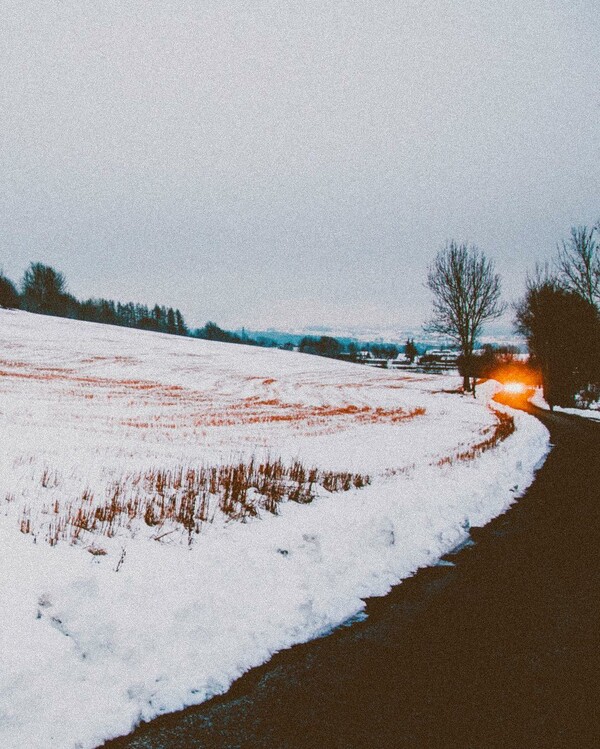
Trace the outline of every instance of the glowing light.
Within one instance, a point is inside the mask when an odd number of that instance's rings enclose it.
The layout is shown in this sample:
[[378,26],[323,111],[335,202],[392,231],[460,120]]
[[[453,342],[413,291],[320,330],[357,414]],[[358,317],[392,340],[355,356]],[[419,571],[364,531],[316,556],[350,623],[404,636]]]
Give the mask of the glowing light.
[[527,388],[523,383],[519,382],[509,382],[505,383],[503,388],[505,392],[516,394],[521,394],[525,392]]

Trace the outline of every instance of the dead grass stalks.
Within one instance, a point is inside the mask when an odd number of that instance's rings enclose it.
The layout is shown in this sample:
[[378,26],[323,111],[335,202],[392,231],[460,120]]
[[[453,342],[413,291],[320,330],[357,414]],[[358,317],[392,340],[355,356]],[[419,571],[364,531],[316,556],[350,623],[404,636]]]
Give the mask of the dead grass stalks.
[[459,451],[452,455],[441,458],[434,464],[438,466],[452,465],[458,462],[472,461],[487,451],[497,446],[511,435],[515,430],[514,418],[510,415],[498,410],[492,408],[497,419],[497,424],[485,431],[489,434],[485,439],[478,442],[463,451]]
[[[57,498],[41,513],[51,518],[46,523],[45,540],[53,546],[61,540],[71,543],[90,542],[89,535],[111,538],[124,531],[134,532],[141,527],[156,529],[153,538],[159,541],[178,531],[185,534],[190,545],[205,523],[213,522],[218,515],[229,521],[244,521],[265,512],[277,514],[281,502],[310,503],[317,495],[319,488],[334,493],[367,486],[371,480],[368,475],[348,472],[323,471],[304,466],[299,460],[287,465],[279,459],[251,460],[247,462],[189,468],[153,469],[125,476],[107,487],[105,500],[97,501],[88,487],[75,500],[59,502]],[[20,519],[20,529],[24,534],[43,535],[34,526],[29,508],[25,508]],[[96,548],[93,544],[87,550]]]

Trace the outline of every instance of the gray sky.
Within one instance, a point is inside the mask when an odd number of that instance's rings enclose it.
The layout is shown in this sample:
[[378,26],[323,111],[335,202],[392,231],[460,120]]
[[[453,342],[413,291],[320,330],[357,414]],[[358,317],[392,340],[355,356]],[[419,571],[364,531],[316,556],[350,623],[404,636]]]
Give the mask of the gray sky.
[[509,301],[521,294],[526,270],[550,255],[572,224],[593,223],[600,217],[600,14],[597,0],[292,0],[30,0],[0,0],[0,157],[0,266],[16,281],[31,259],[49,263],[66,273],[71,291],[79,297],[94,295],[179,306],[192,324],[213,319],[226,326],[287,327],[309,324],[410,326],[421,323],[429,314],[429,297],[423,286],[427,265],[448,237],[475,242],[497,262]]

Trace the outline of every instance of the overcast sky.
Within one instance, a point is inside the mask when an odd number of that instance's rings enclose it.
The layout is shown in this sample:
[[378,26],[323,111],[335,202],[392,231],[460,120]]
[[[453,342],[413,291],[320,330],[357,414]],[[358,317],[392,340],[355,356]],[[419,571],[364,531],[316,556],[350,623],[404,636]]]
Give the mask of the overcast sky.
[[212,319],[226,326],[296,328],[305,324],[413,326],[429,315],[429,297],[423,285],[428,264],[447,238],[475,242],[497,262],[508,301],[521,295],[526,270],[550,255],[572,224],[593,224],[600,216],[600,14],[597,0],[251,0],[0,0],[0,266],[16,281],[32,259],[52,264],[66,274],[70,289],[77,297],[100,296],[179,306],[193,325]]

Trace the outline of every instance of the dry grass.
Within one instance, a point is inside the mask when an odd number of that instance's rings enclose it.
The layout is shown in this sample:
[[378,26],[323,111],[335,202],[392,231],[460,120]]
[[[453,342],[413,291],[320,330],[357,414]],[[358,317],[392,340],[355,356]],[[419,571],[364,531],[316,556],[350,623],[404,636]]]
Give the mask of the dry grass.
[[[332,405],[316,405],[283,401],[267,392],[278,382],[274,378],[250,377],[266,389],[265,395],[255,395],[243,398],[222,399],[217,406],[211,393],[179,385],[166,385],[150,380],[130,378],[113,378],[86,374],[67,368],[38,366],[21,362],[0,359],[0,378],[6,382],[24,380],[36,382],[44,386],[51,383],[59,389],[54,398],[64,397],[85,402],[97,399],[101,406],[105,403],[120,404],[122,417],[117,424],[130,430],[173,432],[177,428],[204,429],[275,425],[304,431],[309,430],[311,434],[331,434],[354,426],[380,423],[397,424],[425,415],[425,408],[386,408],[352,404]],[[127,357],[91,357],[83,362],[105,361],[128,361]],[[348,383],[337,387],[369,390],[371,383]],[[314,383],[315,387],[324,388],[323,383]],[[392,389],[401,385],[387,385]]]
[[[21,532],[32,535],[54,545],[60,541],[91,544],[87,549],[96,556],[104,552],[92,539],[135,533],[144,528],[153,530],[152,537],[157,540],[184,535],[190,546],[205,524],[220,518],[230,521],[244,521],[265,512],[276,514],[282,502],[311,503],[321,489],[331,492],[342,492],[363,487],[371,483],[371,476],[358,473],[322,470],[303,465],[299,460],[287,465],[279,459],[253,460],[216,466],[180,467],[173,469],[153,469],[127,475],[108,486],[103,495],[96,497],[88,487],[76,498],[64,500],[56,499],[56,492],[61,480],[57,473],[45,468],[39,483],[54,494],[52,502],[43,508],[39,515],[33,516],[29,505],[23,508],[19,521]],[[497,423],[483,431],[480,441],[432,463],[440,467],[473,460],[499,444],[515,431],[514,419],[509,415],[494,409]],[[386,476],[409,473],[416,468],[412,465],[387,471]],[[369,411],[357,409],[359,413],[370,415]],[[10,502],[15,501],[12,495],[5,498]]]
[[[193,403],[194,409],[189,415],[195,427],[230,427],[280,423],[292,426],[309,427],[327,427],[330,432],[350,424],[401,423],[426,414],[426,408],[419,407],[409,410],[401,408],[386,408],[366,406],[345,405],[341,406],[323,405],[318,406],[284,402],[277,399],[265,399],[253,396],[231,404],[224,404],[217,410],[207,398],[203,404],[198,398]],[[155,418],[154,422],[146,419],[128,419],[121,422],[122,426],[140,429],[146,429],[156,427],[175,428],[175,423],[166,421],[169,412],[164,412]],[[160,406],[172,405],[163,401]]]
[[510,436],[515,430],[514,418],[510,415],[492,408],[497,419],[497,423],[493,426],[486,429],[483,434],[485,438],[464,450],[458,451],[452,455],[443,457],[434,463],[438,466],[451,465],[458,462],[472,461],[487,451],[495,447]]
[[[71,543],[82,543],[90,535],[111,538],[123,531],[131,532],[142,526],[154,529],[153,539],[160,540],[177,532],[185,532],[189,545],[205,524],[220,516],[228,520],[242,520],[259,515],[261,511],[277,514],[279,505],[285,501],[309,503],[316,497],[319,487],[333,493],[367,486],[371,480],[369,476],[357,473],[328,471],[307,467],[298,461],[286,466],[281,460],[268,460],[241,462],[236,464],[168,470],[150,470],[126,476],[108,487],[103,499],[96,499],[90,489],[85,489],[79,497],[62,502],[56,498],[49,507],[42,508],[42,517],[50,519],[45,522],[45,532],[40,528],[34,528],[30,508],[25,507],[20,518],[20,532],[41,537],[51,545],[64,541]],[[92,545],[89,553],[100,554],[96,546]],[[50,472],[44,471],[43,480],[49,481]]]

